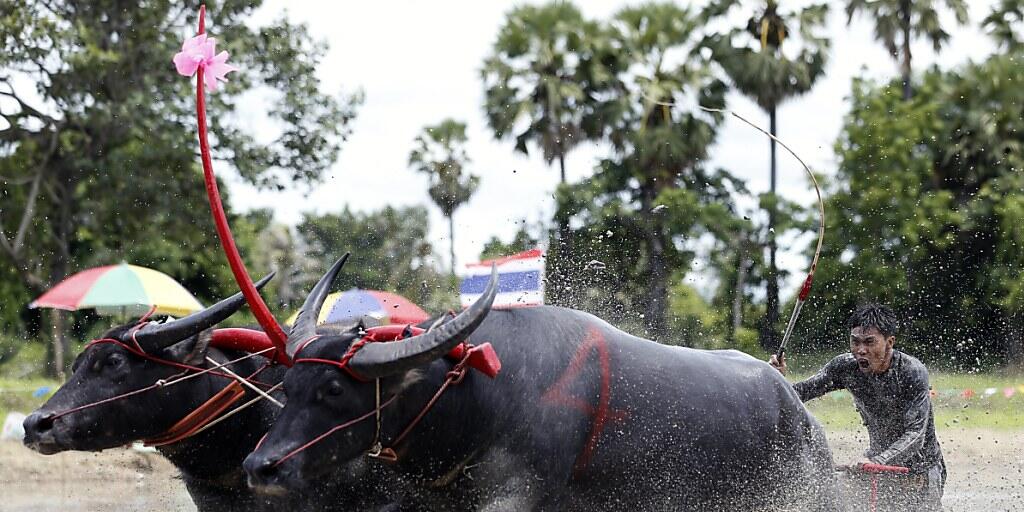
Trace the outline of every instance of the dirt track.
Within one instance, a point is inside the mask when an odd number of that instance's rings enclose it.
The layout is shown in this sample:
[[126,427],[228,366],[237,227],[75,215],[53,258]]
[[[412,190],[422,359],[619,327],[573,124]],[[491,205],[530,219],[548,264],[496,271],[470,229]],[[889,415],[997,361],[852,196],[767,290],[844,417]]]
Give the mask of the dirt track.
[[[157,454],[118,449],[99,453],[67,453],[50,456],[39,455],[13,442],[0,442],[0,511],[105,511],[118,512],[155,510],[166,511],[190,511],[194,508],[174,468]],[[944,504],[947,511],[1024,511],[1024,431],[961,430],[945,429],[939,432],[949,471]],[[848,431],[829,433],[837,464],[853,461],[867,443],[863,433]]]

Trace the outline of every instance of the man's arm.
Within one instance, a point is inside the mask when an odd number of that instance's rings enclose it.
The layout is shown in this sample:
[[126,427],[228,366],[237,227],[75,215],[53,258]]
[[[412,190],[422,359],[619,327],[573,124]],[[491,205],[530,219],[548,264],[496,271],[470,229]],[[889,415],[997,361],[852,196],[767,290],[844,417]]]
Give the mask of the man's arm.
[[889,465],[902,463],[911,455],[915,453],[920,449],[924,442],[929,414],[930,400],[927,376],[926,370],[924,375],[914,379],[910,402],[904,412],[903,421],[905,429],[903,434],[887,448],[879,454],[869,458],[875,463]]
[[803,381],[794,384],[793,386],[802,401],[805,402],[824,395],[829,392],[844,388],[840,378],[839,366],[840,356],[827,363],[824,367],[811,377]]

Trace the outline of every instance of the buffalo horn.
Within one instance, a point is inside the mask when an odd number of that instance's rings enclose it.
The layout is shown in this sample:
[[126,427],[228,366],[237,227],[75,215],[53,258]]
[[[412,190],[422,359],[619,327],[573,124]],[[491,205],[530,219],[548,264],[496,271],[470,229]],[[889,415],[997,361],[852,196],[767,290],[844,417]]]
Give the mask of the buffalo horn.
[[289,358],[294,358],[295,354],[302,344],[316,334],[316,324],[317,318],[332,284],[343,266],[349,257],[349,253],[345,253],[317,283],[307,296],[302,307],[295,320],[288,336],[286,351]]
[[477,301],[450,321],[418,336],[396,342],[372,343],[365,345],[352,357],[349,364],[356,373],[367,378],[378,378],[407,371],[426,364],[442,356],[467,338],[482,322],[489,312],[496,295],[498,279],[496,267],[492,265],[492,273],[485,291]]
[[[162,324],[149,323],[136,333],[135,339],[143,350],[148,351],[161,349],[183,340],[223,321],[237,311],[245,302],[245,297],[240,292],[209,307],[180,319]],[[260,289],[273,278],[275,273],[271,273],[256,283],[255,288]]]

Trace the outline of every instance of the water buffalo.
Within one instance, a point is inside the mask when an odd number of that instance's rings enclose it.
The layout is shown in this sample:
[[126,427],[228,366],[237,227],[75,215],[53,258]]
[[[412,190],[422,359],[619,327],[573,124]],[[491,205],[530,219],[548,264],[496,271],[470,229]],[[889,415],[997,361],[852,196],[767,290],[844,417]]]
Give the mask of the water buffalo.
[[[831,454],[821,428],[777,370],[738,351],[705,351],[663,345],[624,333],[588,313],[555,307],[490,310],[498,280],[493,272],[486,292],[476,303],[446,323],[408,339],[386,343],[366,343],[358,327],[338,335],[315,336],[314,319],[338,270],[337,263],[312,290],[288,337],[288,351],[296,363],[284,379],[288,402],[262,444],[243,462],[252,486],[264,489],[303,487],[333,462],[357,460],[370,452],[415,485],[414,495],[431,510],[645,510],[836,510]],[[493,380],[473,370],[460,376],[451,373],[454,362],[441,356],[467,339],[477,344],[489,342],[501,357],[501,372]],[[456,375],[446,392],[437,391]]]
[[[135,440],[157,438],[232,382],[230,377],[208,373],[175,385],[159,387],[93,407],[74,409],[152,386],[160,380],[170,382],[184,370],[172,363],[209,367],[206,356],[222,363],[244,357],[244,353],[211,345],[211,327],[234,313],[245,302],[240,293],[207,309],[174,322],[146,324],[133,335],[134,324],[112,328],[102,338],[119,342],[92,343],[75,359],[72,377],[41,407],[25,420],[25,445],[46,455],[68,450],[94,451],[123,446]],[[159,452],[179,469],[186,487],[199,511],[308,510],[366,510],[390,500],[392,485],[380,486],[382,476],[364,463],[335,467],[312,492],[275,497],[257,494],[248,487],[241,466],[244,457],[252,451],[281,410],[264,400],[193,436],[158,447]],[[267,358],[253,357],[228,366],[231,371],[244,377],[258,373],[255,379],[270,386],[282,381],[286,368],[277,364],[265,367]],[[245,387],[245,395],[231,407],[238,407],[258,395]],[[358,489],[345,484],[359,481]],[[172,364],[156,362],[154,357]]]

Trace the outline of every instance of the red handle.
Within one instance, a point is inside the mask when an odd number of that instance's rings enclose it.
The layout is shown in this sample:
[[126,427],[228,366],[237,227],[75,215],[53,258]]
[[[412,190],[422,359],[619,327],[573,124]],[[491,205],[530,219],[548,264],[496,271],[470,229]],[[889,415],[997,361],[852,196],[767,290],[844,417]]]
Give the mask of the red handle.
[[866,473],[888,473],[905,474],[909,473],[909,468],[905,467],[869,463],[858,464],[858,469]]
[[[274,343],[265,332],[252,329],[240,328],[220,328],[213,330],[211,344],[218,348],[243,351],[243,352],[254,353],[275,347]],[[263,354],[268,358],[283,364],[291,364],[289,360],[283,351],[277,350],[271,353]]]
[[[207,193],[217,232],[231,270],[256,319],[280,354],[286,354],[287,335],[270,312],[256,288],[241,258],[226,218],[213,171],[207,132],[206,107],[204,91],[204,67],[199,65],[196,75],[197,118],[201,156]],[[200,5],[198,34],[205,34],[205,5]],[[277,360],[288,366],[292,363],[286,356]]]

